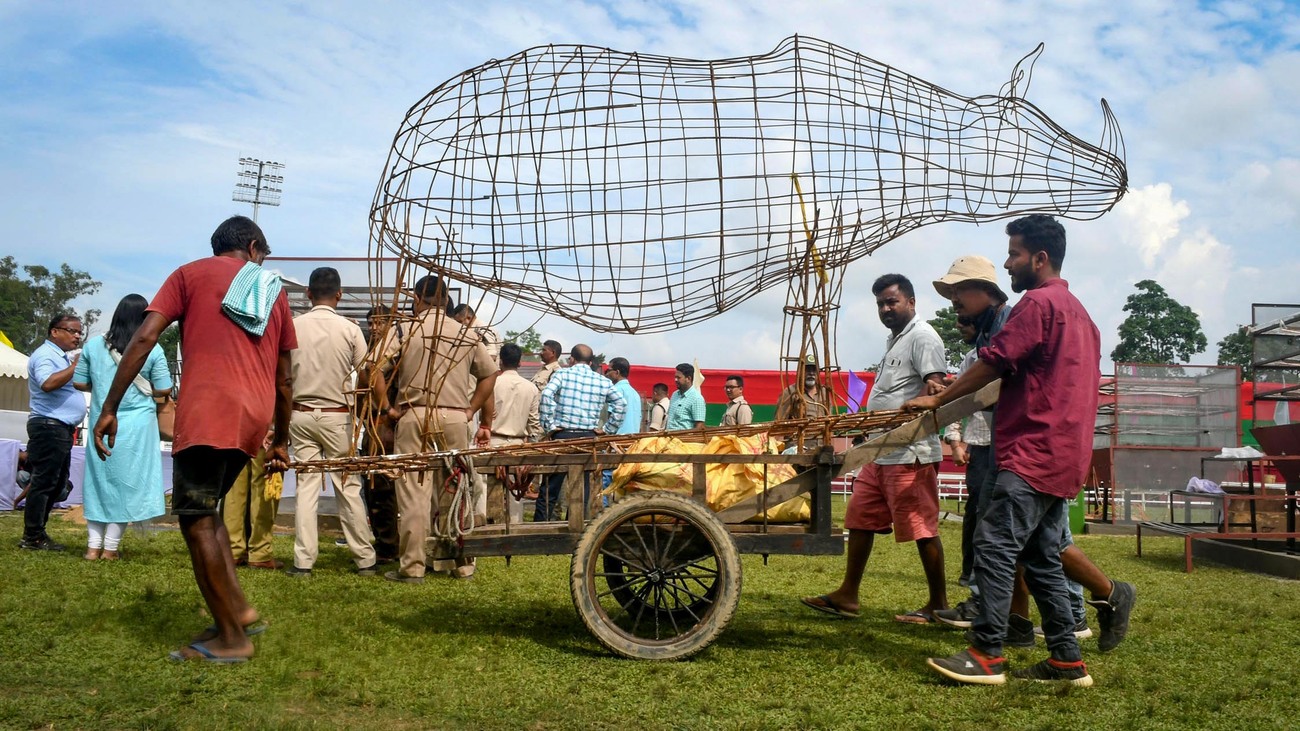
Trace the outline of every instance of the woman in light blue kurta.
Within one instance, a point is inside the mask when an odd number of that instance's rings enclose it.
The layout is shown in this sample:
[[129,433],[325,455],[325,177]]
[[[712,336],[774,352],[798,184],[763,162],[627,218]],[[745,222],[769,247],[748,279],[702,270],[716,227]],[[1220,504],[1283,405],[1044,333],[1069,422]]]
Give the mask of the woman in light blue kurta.
[[[162,514],[165,510],[160,448],[155,397],[166,394],[173,386],[163,349],[155,345],[137,378],[127,390],[117,411],[118,428],[112,454],[105,460],[88,456],[83,484],[84,511],[88,526],[87,559],[115,559],[126,522],[147,520]],[[114,314],[107,335],[87,340],[76,367],[73,380],[76,387],[91,392],[90,423],[96,423],[117,369],[118,360],[143,320],[147,301],[137,293],[122,298]]]

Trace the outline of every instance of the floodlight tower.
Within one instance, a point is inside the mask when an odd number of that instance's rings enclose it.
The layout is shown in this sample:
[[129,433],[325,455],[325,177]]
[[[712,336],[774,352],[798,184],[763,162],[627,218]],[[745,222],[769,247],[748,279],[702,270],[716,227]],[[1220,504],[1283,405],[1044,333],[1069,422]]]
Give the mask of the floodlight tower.
[[277,162],[242,156],[239,160],[240,169],[232,200],[251,203],[253,208],[252,220],[257,221],[259,205],[280,206],[284,176],[280,172],[286,166]]

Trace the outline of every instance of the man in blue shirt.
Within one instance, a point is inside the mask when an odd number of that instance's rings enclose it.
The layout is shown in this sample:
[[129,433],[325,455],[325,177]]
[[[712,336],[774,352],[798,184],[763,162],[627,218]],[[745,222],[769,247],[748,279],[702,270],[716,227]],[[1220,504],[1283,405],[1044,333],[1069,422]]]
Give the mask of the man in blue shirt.
[[[543,432],[554,440],[586,438],[595,436],[602,408],[608,410],[603,431],[608,434],[617,434],[624,421],[628,406],[625,398],[606,377],[591,369],[592,349],[584,344],[577,344],[571,350],[572,366],[555,372],[541,392],[539,415]],[[565,476],[562,472],[551,475],[540,487],[539,496],[535,504],[534,522],[559,520],[562,488]]]
[[693,386],[695,370],[691,364],[683,363],[676,366],[674,379],[677,389],[671,396],[665,430],[670,431],[704,427],[706,404],[701,392]]
[[640,432],[642,417],[642,398],[632,386],[628,380],[630,372],[630,362],[624,357],[615,357],[609,361],[608,369],[606,375],[623,397],[627,405],[624,418],[616,433],[620,435],[633,434]]
[[30,355],[28,366],[28,378],[31,414],[27,423],[28,440],[27,449],[32,478],[24,513],[24,531],[19,549],[61,551],[66,547],[53,541],[45,531],[51,509],[68,480],[74,431],[87,414],[86,398],[72,386],[72,380],[79,354],[69,357],[68,353],[78,347],[84,334],[82,322],[76,315],[62,314],[49,321],[47,340]]

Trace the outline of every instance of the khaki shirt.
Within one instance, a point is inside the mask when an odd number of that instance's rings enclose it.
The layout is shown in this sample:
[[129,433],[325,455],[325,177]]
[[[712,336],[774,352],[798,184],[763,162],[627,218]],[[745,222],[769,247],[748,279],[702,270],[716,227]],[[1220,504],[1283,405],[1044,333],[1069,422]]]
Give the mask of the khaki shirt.
[[503,343],[502,339],[495,329],[488,324],[480,320],[476,317],[470,327],[479,335],[482,343],[486,348],[492,360],[499,366],[499,354]]
[[312,408],[330,408],[351,406],[352,374],[362,366],[367,349],[362,332],[358,325],[337,313],[331,306],[319,305],[292,320],[298,336],[298,349],[291,352],[291,370],[293,401]]
[[663,431],[666,425],[667,415],[670,404],[670,398],[664,398],[652,404],[649,410],[649,414],[647,428],[648,431]]
[[390,359],[397,351],[398,405],[468,409],[477,382],[496,373],[497,368],[485,347],[458,322],[435,308],[425,312],[422,317],[411,324],[401,343],[395,338],[386,338],[384,360]]
[[553,374],[561,368],[559,360],[556,361],[546,365],[532,377],[531,382],[535,385],[539,392],[548,384]]
[[799,418],[798,409],[800,402],[804,404],[804,418],[819,418],[829,415],[828,407],[831,399],[830,393],[823,387],[819,385],[815,387],[815,395],[811,397],[807,396],[802,384],[791,384],[780,395],[776,406],[775,421]]
[[730,401],[722,421],[722,426],[735,426],[752,424],[753,420],[752,410],[742,395]]
[[499,372],[494,388],[495,414],[491,431],[493,436],[514,439],[541,440],[541,427],[539,417],[540,393],[530,381],[526,380],[514,369],[507,369]]

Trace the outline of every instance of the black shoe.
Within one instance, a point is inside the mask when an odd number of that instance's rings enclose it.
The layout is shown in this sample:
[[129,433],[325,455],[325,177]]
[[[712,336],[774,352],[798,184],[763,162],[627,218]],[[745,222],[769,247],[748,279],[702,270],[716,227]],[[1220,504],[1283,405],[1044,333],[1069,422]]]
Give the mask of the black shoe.
[[[1003,643],[1003,647],[1031,648],[1036,645],[1033,622],[1014,613],[1009,616],[1008,624]],[[975,640],[973,629],[968,629],[965,634],[966,641],[974,646]]]
[[355,568],[354,572],[359,576],[366,577],[372,577],[377,575],[377,563],[368,566]]
[[[1086,639],[1092,637],[1093,633],[1091,629],[1088,625],[1086,619],[1077,623],[1073,629],[1073,633],[1076,639]],[[1035,635],[1039,637],[1045,637],[1045,632],[1041,626],[1035,626],[1034,631]]]
[[958,628],[969,629],[978,613],[978,606],[973,596],[972,598],[958,603],[955,607],[950,609],[936,610],[932,613],[935,619],[944,624]]
[[308,568],[304,569],[293,566],[285,570],[286,575],[297,578],[309,578],[312,574],[312,569]]
[[47,536],[34,539],[22,539],[17,547],[24,550],[63,552],[67,547],[54,541]]
[[1034,647],[1037,642],[1033,631],[1034,627],[1032,621],[1013,613],[1009,617],[1006,635],[1004,641],[1004,646],[1023,648]]
[[1080,687],[1089,687],[1093,685],[1093,681],[1087,670],[1086,666],[1082,661],[1062,664],[1055,660],[1049,659],[1040,662],[1028,668],[1013,671],[1013,677],[1041,682],[1061,682]]
[[1094,600],[1087,602],[1097,610],[1100,633],[1098,647],[1103,653],[1112,650],[1122,642],[1128,631],[1131,612],[1136,602],[1136,589],[1133,584],[1120,581],[1112,581],[1112,594],[1105,600]]
[[962,683],[988,685],[999,685],[1005,683],[1005,659],[1001,657],[990,657],[973,648],[968,649],[946,658],[928,658],[926,662],[928,666],[949,679]]

